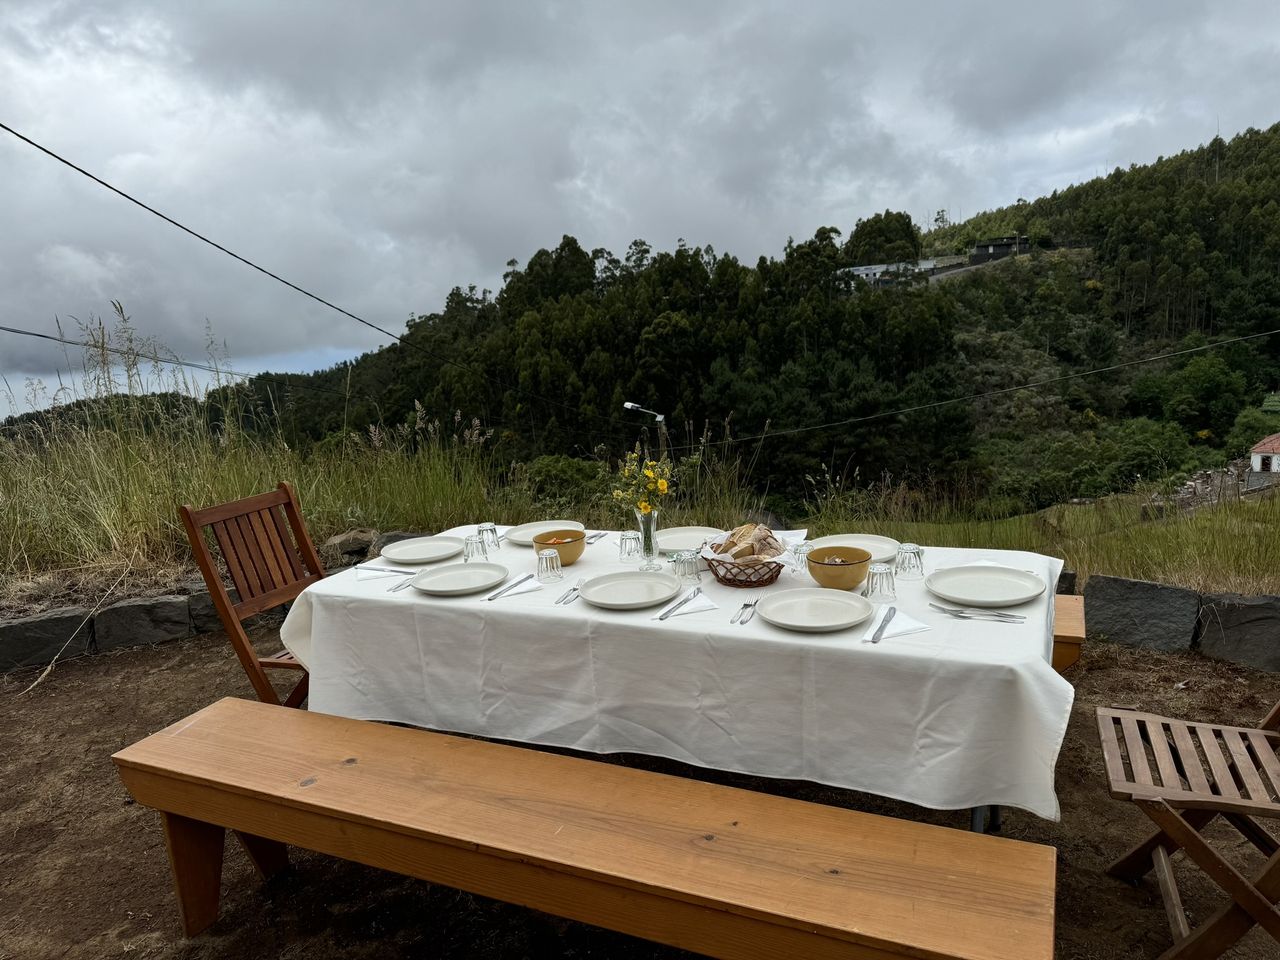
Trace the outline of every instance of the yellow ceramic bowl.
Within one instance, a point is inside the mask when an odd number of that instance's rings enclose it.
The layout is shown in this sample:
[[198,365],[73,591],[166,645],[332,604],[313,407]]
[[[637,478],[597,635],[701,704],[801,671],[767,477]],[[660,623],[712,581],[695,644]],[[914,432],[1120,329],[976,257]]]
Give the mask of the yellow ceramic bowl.
[[860,585],[866,579],[872,554],[862,548],[833,546],[814,549],[809,554],[807,560],[809,572],[815,581],[822,587],[844,590],[850,590]]
[[548,531],[537,535],[532,538],[535,550],[540,551],[547,548],[555,549],[559,554],[562,567],[570,566],[578,560],[584,552],[586,535],[585,531],[569,529]]

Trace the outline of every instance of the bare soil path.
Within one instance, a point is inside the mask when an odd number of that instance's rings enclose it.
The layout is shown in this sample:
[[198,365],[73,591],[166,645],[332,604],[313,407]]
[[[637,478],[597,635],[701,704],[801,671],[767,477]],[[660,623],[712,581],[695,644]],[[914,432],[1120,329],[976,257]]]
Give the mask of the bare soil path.
[[[19,695],[36,673],[0,676],[0,960],[128,958],[155,960],[238,960],[244,958],[395,960],[402,958],[604,958],[629,960],[686,957],[682,952],[316,854],[297,852],[292,870],[262,886],[235,843],[228,843],[222,916],[208,934],[186,941],[179,933],[162,838],[154,813],[129,802],[109,760],[112,752],[224,695],[250,696],[248,684],[223,637],[202,638],[67,662],[30,693]],[[1169,933],[1154,882],[1133,889],[1103,875],[1106,863],[1149,829],[1137,811],[1108,797],[1091,712],[1095,705],[1134,701],[1151,710],[1221,722],[1255,722],[1280,695],[1280,678],[1186,656],[1139,653],[1104,644],[1087,644],[1084,660],[1067,675],[1077,688],[1077,704],[1057,772],[1064,819],[1056,825],[1016,811],[1006,813],[1005,835],[1055,845],[1059,850],[1058,949],[1059,960],[1150,960],[1169,945]],[[930,811],[879,798],[803,783],[771,781],[711,772],[647,758],[619,757],[606,759],[840,806],[962,827],[968,814]],[[1192,867],[1177,866],[1193,924],[1221,904],[1216,890]],[[1280,947],[1255,930],[1230,956],[1234,960],[1276,960]],[[1244,854],[1243,842],[1231,841],[1230,850]]]

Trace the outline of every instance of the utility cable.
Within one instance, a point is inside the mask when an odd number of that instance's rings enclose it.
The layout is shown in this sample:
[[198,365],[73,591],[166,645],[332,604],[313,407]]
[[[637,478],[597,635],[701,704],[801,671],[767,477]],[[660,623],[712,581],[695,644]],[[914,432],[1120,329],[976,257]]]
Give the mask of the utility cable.
[[727,444],[734,444],[824,430],[872,421],[955,404],[972,402],[1018,391],[1033,389],[1139,365],[1201,352],[1232,344],[1268,337],[1280,333],[1280,328],[1269,331],[1237,337],[1198,346],[1049,378],[961,397],[951,398],[873,414],[820,424],[762,432],[754,435],[673,447],[672,450],[687,450]]
[[493,384],[504,389],[510,389],[552,406],[560,407],[573,413],[575,417],[589,416],[616,426],[626,426],[618,419],[597,414],[585,414],[579,409],[568,404],[545,397],[493,376],[475,366],[438,354],[403,336],[367,320],[279,275],[220,244],[124,191],[0,121],[0,129],[10,134],[110,191],[193,237],[266,276],[315,301],[432,359],[481,376]]

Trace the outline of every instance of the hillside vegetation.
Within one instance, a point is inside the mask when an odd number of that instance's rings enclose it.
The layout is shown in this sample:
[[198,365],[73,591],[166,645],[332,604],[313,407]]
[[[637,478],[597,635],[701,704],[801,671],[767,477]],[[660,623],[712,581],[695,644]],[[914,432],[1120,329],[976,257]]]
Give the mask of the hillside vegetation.
[[[865,417],[865,422],[773,438],[765,442],[750,478],[756,488],[799,496],[806,476],[893,477],[965,488],[985,510],[997,513],[1130,488],[1135,482],[1221,462],[1279,424],[1255,409],[1280,380],[1280,338],[1272,337],[976,401],[883,417],[888,412],[1016,386],[1280,328],[1280,131],[1280,125],[1205,146],[919,234],[903,215],[887,212],[856,224],[847,237],[833,226],[752,265],[686,242],[664,252],[636,240],[624,255],[584,250],[572,236],[510,267],[498,292],[456,288],[439,311],[412,318],[405,340],[303,380],[332,394],[258,383],[260,401],[279,412],[284,435],[301,447],[332,441],[335,433],[410,422],[417,401],[429,417],[448,418],[459,409],[493,427],[500,447],[514,460],[550,453],[585,455],[602,446],[615,453],[634,442],[641,419],[623,414],[624,399],[664,412],[683,438],[743,436]],[[853,263],[891,260],[914,248],[930,254],[966,248],[974,239],[1017,231],[1076,248],[1036,252],[943,282],[871,289],[844,270]]]

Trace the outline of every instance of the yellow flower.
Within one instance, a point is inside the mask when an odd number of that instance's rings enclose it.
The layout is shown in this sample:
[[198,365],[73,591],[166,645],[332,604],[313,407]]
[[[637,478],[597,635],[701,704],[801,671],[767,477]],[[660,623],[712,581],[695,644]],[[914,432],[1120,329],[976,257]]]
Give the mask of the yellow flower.
[[666,494],[669,488],[668,481],[664,479],[659,479],[657,483],[657,489],[660,494]]
[[616,500],[621,500],[625,497],[623,491],[619,489],[615,489],[613,492],[613,498]]
[[647,467],[643,472],[646,477],[650,479],[654,479],[654,472],[651,467]]
[[639,501],[638,508],[643,514],[647,514],[651,512],[652,507],[646,499],[645,501]]

